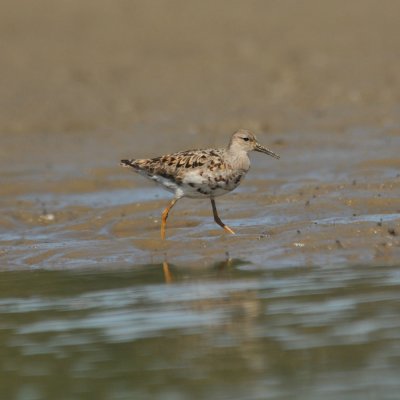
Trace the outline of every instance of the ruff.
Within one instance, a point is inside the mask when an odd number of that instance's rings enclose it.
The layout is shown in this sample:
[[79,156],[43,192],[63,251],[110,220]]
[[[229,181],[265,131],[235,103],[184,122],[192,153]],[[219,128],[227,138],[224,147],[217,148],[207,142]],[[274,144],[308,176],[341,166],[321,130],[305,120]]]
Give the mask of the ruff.
[[165,230],[167,217],[170,210],[181,197],[194,198],[210,198],[215,222],[228,232],[234,234],[233,230],[221,221],[218,215],[214,198],[223,195],[235,189],[240,183],[250,168],[250,161],[248,155],[249,151],[258,151],[279,159],[278,155],[258,143],[254,134],[247,130],[241,129],[234,133],[227,148],[215,149],[189,150],[150,159],[139,159],[121,160],[121,166],[130,167],[136,172],[158,183],[168,190],[174,193],[174,198],[165,209],[162,214],[161,231],[161,238],[165,240]]

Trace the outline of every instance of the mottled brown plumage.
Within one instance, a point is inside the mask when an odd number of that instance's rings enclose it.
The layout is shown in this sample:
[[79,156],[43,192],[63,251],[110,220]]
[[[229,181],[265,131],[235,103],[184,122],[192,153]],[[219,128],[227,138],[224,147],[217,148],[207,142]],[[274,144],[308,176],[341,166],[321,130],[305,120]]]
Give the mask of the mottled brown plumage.
[[225,225],[218,217],[214,198],[234,190],[238,186],[250,167],[250,162],[247,153],[254,150],[279,158],[279,156],[259,144],[251,131],[241,129],[234,133],[227,148],[215,149],[191,150],[179,152],[150,159],[141,159],[121,160],[121,166],[131,167],[140,174],[162,185],[168,190],[175,194],[175,198],[164,211],[161,229],[161,237],[165,239],[165,225],[169,210],[180,197],[199,198],[210,198],[212,205],[215,221],[227,231],[234,234],[232,229]]

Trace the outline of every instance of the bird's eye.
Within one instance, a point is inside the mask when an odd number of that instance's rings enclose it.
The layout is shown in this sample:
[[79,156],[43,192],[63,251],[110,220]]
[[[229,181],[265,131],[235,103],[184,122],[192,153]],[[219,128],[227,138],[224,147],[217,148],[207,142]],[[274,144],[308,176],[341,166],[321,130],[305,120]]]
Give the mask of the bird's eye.
[[247,142],[247,141],[251,140],[247,137],[243,137],[242,139]]

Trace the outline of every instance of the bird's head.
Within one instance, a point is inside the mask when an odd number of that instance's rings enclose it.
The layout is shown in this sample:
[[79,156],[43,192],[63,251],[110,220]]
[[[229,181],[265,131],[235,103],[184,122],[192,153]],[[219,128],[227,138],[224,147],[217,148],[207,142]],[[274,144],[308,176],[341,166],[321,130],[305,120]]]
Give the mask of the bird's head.
[[236,151],[247,151],[245,152],[255,151],[267,154],[279,160],[280,156],[258,143],[256,136],[250,130],[240,129],[233,134],[229,145],[229,149]]

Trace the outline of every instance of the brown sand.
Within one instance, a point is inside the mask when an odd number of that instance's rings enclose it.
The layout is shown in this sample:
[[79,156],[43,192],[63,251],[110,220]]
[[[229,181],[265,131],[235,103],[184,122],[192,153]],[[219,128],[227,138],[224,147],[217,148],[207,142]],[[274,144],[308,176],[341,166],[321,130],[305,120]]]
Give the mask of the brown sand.
[[[318,0],[296,1],[171,1],[40,0],[34,1],[3,1],[0,16],[0,169],[0,253],[2,268],[108,266],[158,262],[165,257],[181,265],[205,263],[229,255],[263,265],[370,264],[396,264],[400,256],[400,164],[398,153],[400,146],[400,6],[399,2],[363,0],[324,2]],[[283,156],[279,161],[256,155],[252,170],[239,191],[218,200],[221,217],[239,233],[231,238],[212,223],[210,203],[184,200],[171,213],[167,244],[159,241],[159,215],[169,195],[115,165],[124,157],[145,157],[198,146],[224,145],[232,131],[241,127],[253,129],[261,141]]]

